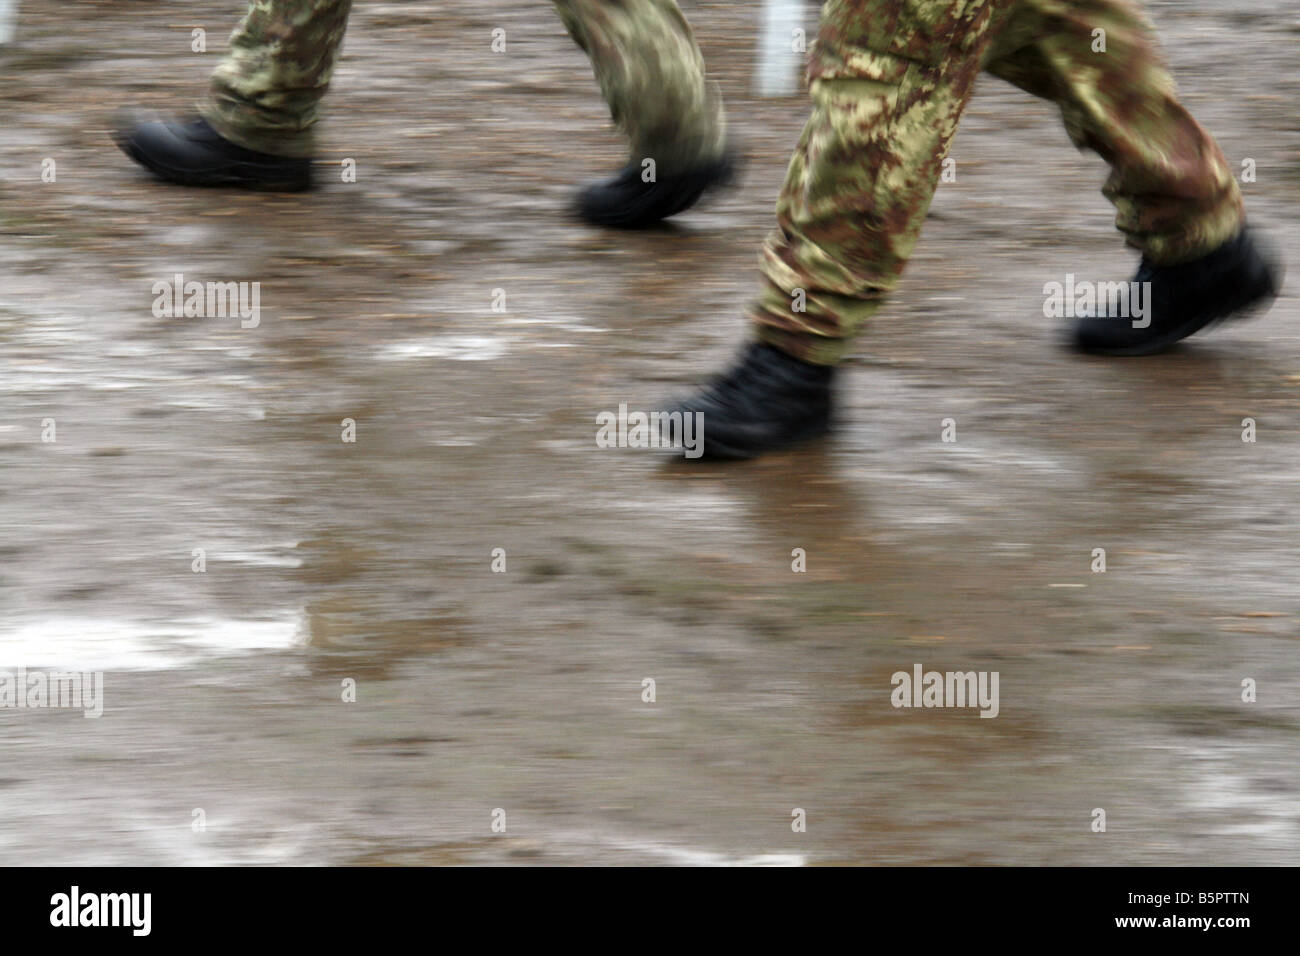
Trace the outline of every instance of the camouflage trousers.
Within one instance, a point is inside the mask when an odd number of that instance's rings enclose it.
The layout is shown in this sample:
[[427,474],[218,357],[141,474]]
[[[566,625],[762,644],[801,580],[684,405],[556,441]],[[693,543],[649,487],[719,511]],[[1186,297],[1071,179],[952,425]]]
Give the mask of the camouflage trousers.
[[[569,33],[589,57],[614,121],[630,138],[633,158],[653,157],[661,170],[719,158],[725,147],[725,119],[717,89],[705,79],[702,56],[688,24],[673,0],[552,0]],[[304,157],[313,154],[312,134],[345,33],[352,0],[251,0],[248,12],[231,36],[229,51],[212,76],[209,98],[199,111],[222,136],[247,148],[279,155]],[[492,37],[483,35],[485,49]]]
[[896,284],[915,245],[961,115],[981,69],[1059,105],[1069,136],[1079,148],[1092,148],[1112,166],[1102,192],[1116,208],[1116,223],[1128,242],[1158,265],[1199,258],[1237,233],[1243,220],[1241,195],[1219,146],[1178,102],[1172,78],[1159,59],[1148,18],[1131,0],[827,0],[807,73],[814,108],[791,161],[777,207],[778,228],[767,238],[761,259],[764,287],[748,311],[759,338],[818,365],[838,362],[855,332]]

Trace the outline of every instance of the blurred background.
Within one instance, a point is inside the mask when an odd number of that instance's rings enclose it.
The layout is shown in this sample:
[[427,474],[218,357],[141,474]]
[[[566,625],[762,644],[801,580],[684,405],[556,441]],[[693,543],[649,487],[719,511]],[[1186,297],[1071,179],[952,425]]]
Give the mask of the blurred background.
[[[839,432],[815,447],[726,468],[594,445],[596,414],[682,390],[726,361],[741,339],[757,252],[807,107],[804,97],[754,97],[758,2],[684,2],[749,160],[742,186],[648,234],[614,234],[566,218],[571,190],[625,161],[584,57],[543,1],[357,3],[326,108],[318,192],[292,196],[180,189],[147,179],[108,138],[119,106],[183,112],[197,101],[243,7],[235,2],[23,0],[16,41],[0,55],[0,666],[103,671],[105,712],[0,709],[0,864],[874,863],[887,864],[1294,864],[1300,862],[1300,570],[1296,472],[1300,462],[1300,310],[1290,287],[1266,317],[1206,335],[1164,357],[1109,362],[1069,354],[1043,310],[1043,284],[1073,274],[1126,280],[1134,269],[1099,190],[1105,165],[1072,149],[1052,107],[984,77],[955,142],[956,182],[942,184],[904,286],[861,340],[842,380]],[[1250,217],[1293,264],[1300,245],[1300,12],[1268,0],[1150,2],[1187,106],[1218,138],[1234,168],[1255,159],[1257,181],[1243,185]],[[1000,672],[1000,714],[892,708],[890,674],[924,668]],[[173,276],[261,282],[261,323],[154,317],[152,284]],[[355,184],[323,163],[356,159]],[[508,54],[490,52],[492,29],[506,29]],[[940,443],[942,419],[957,420],[958,442]],[[1240,440],[1244,417],[1257,421],[1257,442]]]

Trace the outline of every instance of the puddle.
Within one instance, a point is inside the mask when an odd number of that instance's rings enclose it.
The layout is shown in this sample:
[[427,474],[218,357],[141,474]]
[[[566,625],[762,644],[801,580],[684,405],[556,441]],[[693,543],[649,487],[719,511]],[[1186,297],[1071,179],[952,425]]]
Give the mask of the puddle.
[[507,351],[505,344],[490,336],[445,336],[390,344],[377,350],[377,357],[383,360],[400,361],[434,358],[461,361],[489,361],[501,358]]
[[306,615],[300,611],[267,620],[232,620],[197,618],[157,622],[68,617],[46,617],[0,630],[0,667],[10,669],[20,667],[93,671],[155,670],[189,666],[202,660],[239,655],[257,651],[283,650],[306,643]]

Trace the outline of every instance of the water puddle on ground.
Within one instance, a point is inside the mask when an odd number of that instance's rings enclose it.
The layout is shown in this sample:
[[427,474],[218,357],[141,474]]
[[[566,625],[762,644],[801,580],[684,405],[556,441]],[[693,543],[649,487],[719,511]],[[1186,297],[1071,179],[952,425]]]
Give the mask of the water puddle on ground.
[[725,867],[800,867],[808,864],[804,854],[783,852],[751,854],[732,854],[669,842],[652,838],[613,834],[575,833],[564,834],[551,842],[550,846],[587,847],[591,855],[606,856],[612,852],[616,857],[674,866]]
[[1216,822],[1210,825],[1216,833],[1232,837],[1245,837],[1286,843],[1300,837],[1300,810],[1296,807],[1293,792],[1284,780],[1262,780],[1241,771],[1239,746],[1207,745],[1177,747],[1192,774],[1186,789],[1186,805]]
[[507,350],[505,344],[494,338],[486,336],[450,335],[395,343],[377,349],[377,357],[382,360],[399,361],[430,358],[436,358],[466,361],[490,361],[502,357]]
[[256,651],[283,650],[304,644],[308,633],[306,615],[301,609],[270,619],[242,620],[205,617],[159,622],[70,617],[44,617],[0,628],[0,669],[21,667],[89,671],[154,670],[189,666],[201,660],[240,655]]

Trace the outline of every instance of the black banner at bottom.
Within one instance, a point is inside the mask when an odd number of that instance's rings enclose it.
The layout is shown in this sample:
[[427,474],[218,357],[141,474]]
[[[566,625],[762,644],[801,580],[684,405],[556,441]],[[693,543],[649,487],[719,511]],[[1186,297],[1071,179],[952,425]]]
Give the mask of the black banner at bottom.
[[882,940],[899,933],[918,943],[1131,937],[1145,943],[1199,938],[1229,945],[1259,929],[1279,931],[1290,922],[1282,911],[1294,873],[1286,870],[1231,868],[1102,869],[950,868],[810,869],[791,872],[614,869],[596,874],[581,868],[553,870],[543,876],[528,868],[488,869],[30,869],[4,870],[0,914],[8,943],[38,935],[52,942],[62,935],[78,945],[93,941],[306,942],[342,943],[456,928],[497,941],[513,930],[541,943],[540,933],[560,933],[566,942],[587,937],[613,947],[680,928],[690,935],[666,937],[661,941],[717,939],[732,947],[751,935],[770,945],[784,931],[809,943],[848,932],[851,939]]

